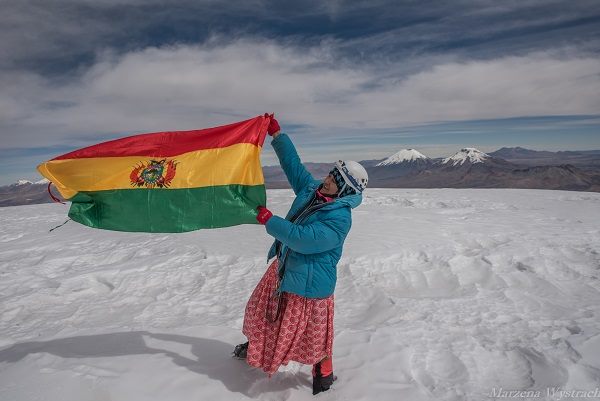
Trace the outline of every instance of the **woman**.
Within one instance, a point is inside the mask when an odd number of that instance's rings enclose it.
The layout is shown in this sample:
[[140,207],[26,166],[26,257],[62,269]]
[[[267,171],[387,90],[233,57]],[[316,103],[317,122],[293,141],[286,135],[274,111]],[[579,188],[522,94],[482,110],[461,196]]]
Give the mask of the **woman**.
[[351,227],[351,209],[359,205],[368,180],[367,172],[359,163],[351,161],[337,161],[329,174],[322,182],[315,180],[302,164],[294,146],[286,134],[281,133],[278,121],[272,117],[268,132],[273,138],[272,143],[282,167],[296,195],[295,199],[285,219],[274,215],[265,207],[259,207],[257,219],[275,239],[267,258],[276,257],[253,292],[246,307],[243,331],[249,341],[236,347],[233,353],[236,358],[245,359],[252,366],[261,368],[271,376],[281,364],[285,365],[291,360],[305,364],[313,365],[313,394],[328,390],[335,379],[332,366],[333,320],[334,303],[333,294],[336,282],[336,266],[341,256],[344,241]]

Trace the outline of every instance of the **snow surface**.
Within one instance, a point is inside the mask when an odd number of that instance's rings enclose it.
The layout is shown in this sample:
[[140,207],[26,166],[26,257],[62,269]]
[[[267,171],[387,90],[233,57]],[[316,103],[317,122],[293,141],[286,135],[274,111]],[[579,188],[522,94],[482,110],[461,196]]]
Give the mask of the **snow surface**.
[[428,157],[414,149],[403,149],[379,163],[375,166],[381,166],[397,164],[405,162],[409,162],[421,159],[427,160]]
[[[592,390],[600,385],[600,194],[561,191],[486,189],[369,189],[363,205],[353,211],[353,224],[340,265],[336,299],[334,369],[339,378],[331,391],[312,397],[310,367],[291,363],[271,378],[229,356],[235,344],[245,340],[240,332],[246,300],[266,268],[266,253],[271,240],[262,226],[248,225],[174,235],[114,232],[93,229],[71,222],[49,234],[48,230],[66,221],[67,206],[52,204],[0,208],[0,400],[51,400],[70,401],[105,400],[336,400],[488,400],[493,391],[540,389],[544,400],[549,388]],[[269,208],[283,215],[294,197],[290,190],[268,190]]]
[[459,165],[463,165],[467,161],[471,163],[483,163],[486,159],[490,157],[487,153],[482,152],[475,148],[463,148],[458,152],[454,155],[448,158],[442,159],[442,164],[446,164],[451,162],[453,166]]

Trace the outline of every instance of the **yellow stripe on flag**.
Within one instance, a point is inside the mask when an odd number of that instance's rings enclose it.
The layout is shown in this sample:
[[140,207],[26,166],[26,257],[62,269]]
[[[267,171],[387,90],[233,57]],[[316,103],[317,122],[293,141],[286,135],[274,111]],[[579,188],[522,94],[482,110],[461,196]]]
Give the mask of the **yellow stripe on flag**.
[[226,147],[188,152],[172,157],[150,157],[138,156],[86,158],[51,160],[38,166],[40,172],[54,183],[62,196],[68,199],[74,196],[77,192],[145,188],[149,188],[145,183],[140,186],[132,184],[131,175],[137,167],[137,176],[141,174],[143,170],[140,166],[149,166],[151,159],[159,162],[164,160],[163,178],[167,175],[169,162],[174,161],[175,167],[174,175],[165,188],[171,189],[203,187],[234,184],[247,185],[258,185],[265,184],[259,157],[261,148],[255,145],[246,143],[241,143]]

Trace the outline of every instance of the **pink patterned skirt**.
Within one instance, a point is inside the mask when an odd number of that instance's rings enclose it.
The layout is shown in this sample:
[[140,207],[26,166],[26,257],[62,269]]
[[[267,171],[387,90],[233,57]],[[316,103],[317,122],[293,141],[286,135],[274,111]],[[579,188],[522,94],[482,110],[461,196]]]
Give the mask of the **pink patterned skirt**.
[[278,369],[280,365],[286,365],[290,360],[310,365],[315,364],[327,356],[332,357],[334,302],[333,295],[323,299],[307,298],[291,293],[282,293],[278,317],[277,313],[278,301],[273,295],[277,285],[278,273],[278,262],[276,258],[269,267],[253,292],[246,306],[243,328],[243,334],[250,340],[246,359],[248,364],[261,369],[270,375],[274,374]]

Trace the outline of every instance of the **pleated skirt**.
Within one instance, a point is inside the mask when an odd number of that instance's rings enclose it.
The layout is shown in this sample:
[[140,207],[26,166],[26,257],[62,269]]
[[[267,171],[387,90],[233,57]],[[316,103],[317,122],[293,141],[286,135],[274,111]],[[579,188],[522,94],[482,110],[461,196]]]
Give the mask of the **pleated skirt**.
[[246,306],[243,327],[243,334],[249,339],[249,346],[246,360],[249,365],[259,368],[270,375],[274,374],[281,365],[286,365],[290,360],[309,365],[315,364],[327,356],[332,357],[333,334],[334,300],[333,295],[322,299],[308,298],[289,293],[282,293],[279,300],[274,294],[278,280],[278,260],[275,259],[261,279],[252,294]]

